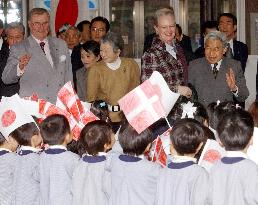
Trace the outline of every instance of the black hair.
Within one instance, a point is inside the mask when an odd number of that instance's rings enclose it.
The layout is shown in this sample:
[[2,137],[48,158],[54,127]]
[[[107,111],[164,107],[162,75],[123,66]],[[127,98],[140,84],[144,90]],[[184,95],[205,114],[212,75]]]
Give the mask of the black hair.
[[249,143],[253,135],[254,125],[253,119],[251,115],[246,111],[242,110],[238,110],[234,112],[230,112],[224,115],[222,119],[220,121],[217,128],[219,138],[224,147],[225,147],[226,151],[239,151],[245,149]]
[[195,156],[194,156],[197,160],[198,162],[199,160],[204,148],[207,141],[207,139],[217,140],[216,139],[214,133],[207,127],[206,126],[202,126],[204,131],[205,139],[201,148]]
[[90,23],[90,28],[91,28],[94,22],[99,21],[103,22],[105,25],[106,29],[106,33],[109,31],[110,27],[109,21],[104,17],[100,16],[96,16],[98,17],[93,18]]
[[99,151],[100,152],[104,152],[104,145],[107,144],[111,144],[112,139],[111,137],[113,133],[112,128],[107,122],[100,120],[96,120],[98,121],[93,121],[89,123],[82,129],[79,140],[79,147],[80,147],[78,151],[80,155],[87,153],[91,155],[97,155]]
[[224,16],[224,17],[228,17],[228,18],[232,19],[233,23],[233,25],[237,25],[237,20],[236,16],[231,13],[223,13],[219,15],[218,22],[220,21],[220,18]]
[[179,35],[182,35],[182,29],[180,25],[178,24],[176,24],[176,27],[178,30]]
[[67,150],[72,152],[76,154],[79,154],[79,140],[76,140],[72,139],[72,141],[68,144],[67,145]]
[[216,130],[217,127],[219,122],[224,116],[226,113],[230,112],[234,112],[238,109],[242,109],[241,108],[237,108],[234,102],[228,101],[220,103],[216,107],[215,105],[215,110],[214,112],[212,125],[211,127]]
[[79,22],[76,27],[77,27],[77,28],[81,33],[83,30],[83,26],[89,24],[90,26],[90,21],[86,20],[82,20],[84,21]]
[[37,126],[34,122],[30,122],[32,123],[27,123],[19,127],[10,133],[11,136],[17,141],[19,145],[27,146],[31,146],[31,140],[32,136],[37,135],[39,134],[39,130]]
[[89,53],[93,53],[96,57],[98,57],[100,53],[100,44],[97,42],[93,40],[88,40],[90,41],[86,41],[83,45],[82,43],[81,48],[82,49]]
[[96,100],[92,102],[91,106],[90,111],[95,115],[101,120],[108,122],[110,122],[108,107],[107,103],[105,101],[101,100]]
[[63,143],[65,139],[66,135],[71,133],[69,123],[66,117],[62,115],[58,114],[54,114],[54,115],[49,116],[45,119],[43,121],[41,124],[40,128],[40,132],[42,136],[43,140],[45,144],[54,145],[56,145],[63,144]]
[[258,127],[258,102],[256,99],[256,101],[252,103],[248,110],[248,111],[251,115],[253,118],[254,122],[254,126],[257,127]]
[[1,132],[0,133],[0,146],[2,146],[6,141],[5,137],[3,136]]
[[128,124],[126,124],[121,127],[118,138],[119,138],[119,142],[122,148],[124,153],[130,155],[134,155],[138,156],[144,153],[144,152],[148,145],[152,142],[152,138],[150,130],[148,129],[145,130],[139,134]]
[[[193,105],[193,107],[196,107],[196,111],[193,114],[194,119],[201,123],[203,125],[206,120],[208,124],[209,122],[209,117],[205,107],[200,103],[198,102],[194,102]],[[187,103],[183,101],[185,103],[178,102],[176,103],[171,111],[168,116],[169,120],[171,118],[173,119],[168,121],[172,121],[172,125],[173,124],[178,120],[181,119],[183,113],[183,109],[182,104]],[[190,116],[186,116],[187,119]]]
[[214,129],[216,129],[216,125],[214,124],[216,124],[215,115],[215,110],[217,106],[217,103],[215,102],[213,102],[208,105],[206,111],[207,109],[207,112],[209,120],[209,126]]
[[172,130],[170,134],[170,138],[174,148],[177,152],[177,153],[181,155],[188,154],[193,154],[195,153],[202,142],[205,142],[206,139],[203,127],[197,120],[188,118],[187,118],[179,120],[175,123]]
[[217,21],[206,21],[202,24],[201,29],[201,34],[204,35],[207,28],[209,29],[216,28],[217,29],[218,28],[218,24]]

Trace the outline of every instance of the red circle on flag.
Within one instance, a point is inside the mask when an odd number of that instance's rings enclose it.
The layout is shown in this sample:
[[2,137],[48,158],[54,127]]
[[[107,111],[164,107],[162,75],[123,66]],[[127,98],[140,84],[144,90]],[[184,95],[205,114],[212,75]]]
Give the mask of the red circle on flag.
[[55,21],[55,31],[57,32],[60,27],[65,23],[69,23],[70,25],[74,26],[77,20],[78,16],[78,1],[76,0],[59,0],[59,1],[56,12]]
[[220,153],[216,150],[210,149],[212,150],[208,150],[205,154],[203,158],[203,160],[207,161],[211,163],[214,163],[220,159],[221,157]]
[[16,119],[16,115],[14,111],[12,110],[8,110],[4,112],[2,116],[1,120],[3,127],[7,127],[11,125],[15,120]]

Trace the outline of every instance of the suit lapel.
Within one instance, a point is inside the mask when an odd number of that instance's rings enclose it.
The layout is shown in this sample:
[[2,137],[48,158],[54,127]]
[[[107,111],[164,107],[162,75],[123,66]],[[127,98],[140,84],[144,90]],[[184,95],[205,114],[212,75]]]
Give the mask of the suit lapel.
[[32,36],[29,36],[28,38],[29,44],[28,53],[32,56],[33,56],[38,59],[39,62],[45,64],[46,67],[52,67],[45,55],[36,41]]
[[226,62],[227,59],[224,57],[222,60],[221,65],[219,71],[220,75],[224,76],[222,78],[221,76],[221,80],[223,78],[226,78],[226,74],[228,71],[228,66]]
[[204,60],[206,65],[204,70],[204,74],[203,72],[204,76],[208,77],[208,79],[213,79],[214,77],[211,65],[206,59],[205,57]]
[[58,62],[59,58],[58,60],[58,49],[54,42],[51,40],[53,39],[48,37],[48,42],[50,51],[50,55],[51,55],[54,67],[55,68],[57,68]]

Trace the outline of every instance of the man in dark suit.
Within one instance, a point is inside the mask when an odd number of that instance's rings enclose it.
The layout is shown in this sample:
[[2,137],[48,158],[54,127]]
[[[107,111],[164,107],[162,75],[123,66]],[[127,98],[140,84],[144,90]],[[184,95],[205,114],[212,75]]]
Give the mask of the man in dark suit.
[[[241,62],[241,66],[244,74],[246,66],[246,64],[248,57],[248,49],[247,45],[242,42],[235,40],[235,34],[237,27],[237,20],[235,16],[233,14],[229,13],[221,13],[218,20],[219,26],[219,31],[220,31],[226,34],[227,40],[230,46],[228,49],[229,50],[231,49],[232,52],[231,55],[232,58]],[[226,52],[229,53],[230,51]]]
[[76,86],[77,82],[76,77],[76,71],[83,67],[84,66],[81,60],[81,52],[80,54],[81,46],[80,42],[81,40],[81,34],[77,27],[73,26],[71,26],[66,30],[65,35],[65,40],[67,44],[71,58],[72,67],[74,86],[76,91],[77,90]]
[[192,49],[191,41],[190,37],[185,35],[185,34],[182,33],[182,29],[180,25],[178,24],[176,24],[176,28],[175,35],[176,40],[183,49],[186,59],[188,63],[194,59],[194,57]]
[[233,59],[227,58],[223,56],[227,50],[227,43],[225,34],[221,32],[217,31],[212,31],[206,35],[204,44],[205,46],[205,57],[197,59],[191,62],[189,66],[189,81],[195,88],[198,94],[198,98],[199,102],[207,106],[212,102],[221,101],[233,101],[234,96],[237,100],[244,101],[248,97],[249,93],[246,85],[246,81],[244,75],[242,71],[240,62]]
[[20,85],[19,94],[21,97],[30,96],[34,93],[37,93],[39,97],[44,99],[52,103],[56,103],[57,94],[61,87],[68,81],[73,81],[72,74],[71,61],[67,46],[63,40],[54,37],[48,36],[49,32],[50,16],[47,10],[42,8],[34,8],[29,12],[28,24],[30,29],[31,35],[23,41],[12,46],[10,50],[10,54],[5,68],[2,74],[2,79],[4,83],[9,84],[15,83],[19,81]]
[[[25,31],[24,26],[20,23],[13,22],[13,23],[8,24],[6,29],[5,30],[7,40],[4,42],[0,51],[0,77],[6,65],[8,57],[9,57],[10,47],[16,43],[21,42],[24,38]],[[0,98],[3,96],[11,96],[19,92],[19,82],[7,85],[2,82],[2,80],[0,80]]]

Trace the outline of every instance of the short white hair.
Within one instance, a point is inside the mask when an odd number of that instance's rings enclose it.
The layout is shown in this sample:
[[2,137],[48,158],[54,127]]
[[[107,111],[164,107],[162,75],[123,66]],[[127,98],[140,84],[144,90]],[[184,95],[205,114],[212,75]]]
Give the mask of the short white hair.
[[174,11],[172,7],[170,8],[164,8],[158,9],[155,13],[155,17],[154,21],[155,20],[154,22],[156,26],[158,25],[158,21],[159,17],[164,16],[170,15],[171,16],[175,17]]
[[205,45],[208,39],[215,40],[220,40],[222,42],[223,48],[226,48],[228,43],[227,40],[225,33],[218,31],[212,31],[210,32],[205,36],[204,41],[204,45]]
[[12,29],[19,29],[24,36],[25,32],[25,28],[23,24],[19,22],[11,22],[13,23],[9,23],[6,28],[5,31],[8,36],[9,31]]

